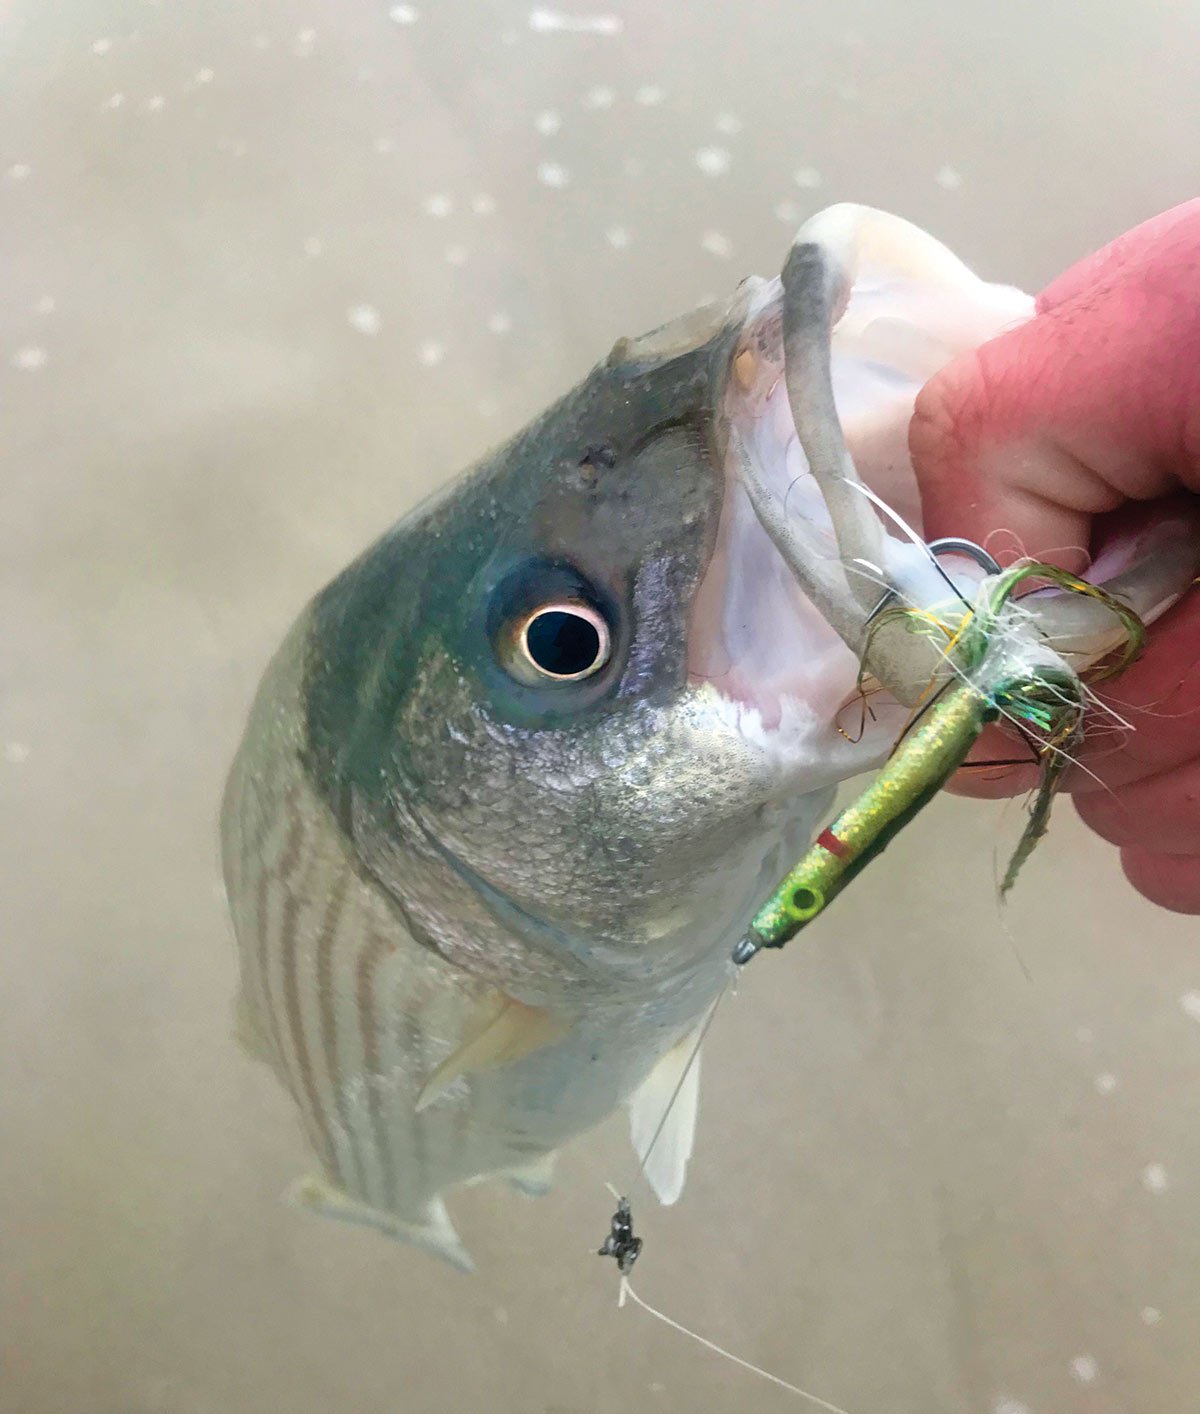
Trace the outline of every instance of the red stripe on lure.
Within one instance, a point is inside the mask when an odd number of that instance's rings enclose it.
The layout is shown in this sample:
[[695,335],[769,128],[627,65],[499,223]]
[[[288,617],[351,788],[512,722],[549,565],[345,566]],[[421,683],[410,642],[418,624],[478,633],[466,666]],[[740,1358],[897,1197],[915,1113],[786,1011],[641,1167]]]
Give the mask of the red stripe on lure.
[[850,847],[848,843],[836,836],[830,828],[826,828],[817,838],[816,844],[820,846],[839,859],[846,858],[850,852]]

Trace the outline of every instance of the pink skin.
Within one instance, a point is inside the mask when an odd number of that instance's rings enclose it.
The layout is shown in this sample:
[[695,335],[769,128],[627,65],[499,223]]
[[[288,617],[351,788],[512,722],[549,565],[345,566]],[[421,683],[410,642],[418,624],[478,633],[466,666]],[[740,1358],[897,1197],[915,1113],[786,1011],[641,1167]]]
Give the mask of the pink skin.
[[[962,534],[978,539],[1004,561],[1023,553],[1082,570],[1109,536],[1143,513],[1129,504],[1200,491],[1200,199],[1155,217],[1073,267],[1041,293],[1033,320],[957,360],[928,382],[918,398],[909,438],[923,501],[927,535]],[[1120,848],[1124,873],[1141,893],[1164,908],[1200,914],[1200,592],[1194,591],[1152,627],[1144,657],[1103,694],[1137,731],[1121,736],[1105,732],[1088,745],[1085,764],[1100,780],[1079,771],[1068,780],[1080,815],[1094,831]],[[955,789],[980,796],[1010,795],[1029,786],[1031,771],[1019,769],[961,774]],[[993,755],[1012,756],[1011,743],[991,743]]]

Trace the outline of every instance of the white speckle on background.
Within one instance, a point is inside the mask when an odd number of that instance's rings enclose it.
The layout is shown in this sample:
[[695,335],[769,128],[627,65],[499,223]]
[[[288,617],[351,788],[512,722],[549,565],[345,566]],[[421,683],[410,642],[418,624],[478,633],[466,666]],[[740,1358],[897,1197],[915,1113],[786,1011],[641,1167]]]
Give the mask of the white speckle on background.
[[1031,1414],[1030,1408],[1018,1400],[1003,1397],[996,1401],[994,1408],[994,1414]]
[[566,15],[547,9],[535,9],[530,12],[528,20],[529,27],[536,32],[545,33],[561,32],[613,36],[621,33],[624,24],[620,16],[608,14],[585,16]]
[[1148,1326],[1155,1326],[1161,1323],[1162,1319],[1162,1313],[1158,1308],[1151,1306],[1142,1307],[1140,1314],[1141,1321]]
[[616,98],[616,92],[610,87],[601,85],[593,88],[585,96],[583,100],[583,107],[595,110],[606,109],[612,107]]
[[1190,990],[1180,996],[1180,1005],[1185,1015],[1200,1023],[1200,990]]
[[419,17],[419,12],[413,6],[406,4],[395,4],[388,10],[388,16],[391,21],[399,25],[410,25],[416,22]]
[[566,187],[570,180],[570,174],[563,165],[555,162],[542,162],[537,169],[537,177],[542,184],[550,188],[559,189]]
[[382,156],[390,155],[395,149],[395,144],[393,140],[387,137],[379,137],[374,140],[373,148],[376,154]]
[[706,175],[713,176],[721,175],[728,171],[731,163],[731,154],[725,149],[718,147],[706,147],[697,151],[695,155],[695,162],[699,169]]
[[1103,1095],[1111,1094],[1116,1089],[1118,1084],[1117,1078],[1113,1073],[1105,1072],[1096,1076],[1094,1083],[1097,1092]]
[[118,92],[109,96],[103,103],[102,108],[107,111],[114,111],[122,107],[125,102],[125,94]]
[[254,38],[253,44],[255,49],[262,51],[267,50],[271,44],[270,36],[265,33],[259,33]]
[[30,176],[32,169],[29,164],[23,163],[14,163],[7,170],[7,174],[10,180],[17,181],[24,181]]
[[445,218],[451,215],[453,211],[453,199],[446,193],[437,193],[423,199],[422,208],[427,215],[437,218]]
[[208,67],[202,67],[195,72],[194,77],[195,82],[202,85],[211,83],[214,78],[214,70]]
[[313,235],[305,238],[302,244],[302,249],[307,256],[314,257],[320,256],[323,253],[324,247],[323,241],[317,236]]
[[27,346],[16,351],[12,357],[12,363],[15,368],[24,371],[37,371],[41,369],[47,364],[49,355],[45,348],[38,346]]
[[431,368],[443,362],[446,352],[444,346],[435,341],[426,341],[419,346],[417,353],[418,362],[424,367]]
[[657,1381],[650,1382],[648,1387],[651,1392],[655,1394],[663,1394],[666,1390],[666,1385]]
[[459,244],[447,246],[444,255],[446,262],[452,266],[460,267],[466,264],[468,257],[467,247]]
[[53,296],[47,294],[39,298],[33,307],[36,314],[43,315],[48,315],[53,313],[56,308],[56,302]]
[[842,81],[833,86],[836,96],[842,101],[850,103],[856,102],[861,95],[858,86],[850,82]]
[[655,106],[662,103],[665,98],[665,91],[661,86],[653,84],[646,84],[637,89],[635,95],[635,101],[642,106]]
[[631,238],[630,233],[627,228],[620,226],[616,226],[606,229],[605,238],[614,249],[624,249],[629,246]]
[[1085,1027],[1079,1027],[1076,1031],[1076,1040],[1081,1044],[1086,1045],[1090,1045],[1094,1039],[1094,1034],[1091,1028]]
[[506,1308],[502,1306],[498,1306],[494,1308],[493,1314],[495,1321],[502,1326],[507,1326],[509,1322],[509,1314]]
[[112,49],[112,40],[109,38],[98,38],[92,42],[90,47],[93,54],[100,56],[107,54]]
[[504,312],[495,312],[487,319],[487,328],[492,334],[500,336],[508,334],[512,328],[512,318]]
[[810,166],[798,169],[793,175],[793,180],[798,187],[805,190],[814,190],[822,186],[822,176],[818,169]]
[[487,216],[493,214],[496,209],[495,199],[487,193],[478,193],[471,199],[471,208],[474,214],[481,216]]
[[641,159],[634,157],[629,157],[624,160],[623,165],[623,171],[626,176],[633,178],[641,176],[645,169],[645,164]]
[[495,416],[499,410],[499,401],[494,397],[486,395],[479,399],[476,406],[480,415],[489,418]]
[[714,121],[714,126],[717,131],[728,136],[732,136],[741,132],[744,125],[741,119],[732,113],[724,112],[717,115]]
[[11,741],[5,744],[4,752],[5,760],[9,763],[15,765],[23,764],[30,756],[31,748],[27,743],[16,741]]
[[1076,1380],[1083,1384],[1090,1384],[1096,1380],[1098,1373],[1098,1367],[1095,1358],[1089,1354],[1076,1356],[1070,1363],[1071,1373]]
[[951,164],[944,164],[936,173],[934,179],[939,186],[946,190],[958,190],[962,185],[963,179],[960,173]]
[[534,121],[535,131],[544,136],[554,136],[561,128],[562,123],[561,116],[556,112],[548,110],[537,113]]
[[147,100],[145,105],[148,112],[154,113],[162,111],[165,106],[166,101],[164,95],[154,95]]
[[316,38],[316,30],[312,28],[306,28],[299,31],[296,36],[293,47],[293,53],[298,57],[308,57],[312,53]]
[[702,235],[700,243],[703,250],[717,258],[728,259],[732,256],[733,249],[732,244],[728,237],[717,231],[707,231]]
[[1156,1162],[1147,1165],[1142,1172],[1142,1184],[1149,1193],[1162,1193],[1167,1188],[1169,1180],[1166,1168],[1160,1163]]
[[776,204],[772,212],[778,220],[790,225],[798,225],[801,219],[801,210],[797,203],[790,200],[785,200]]
[[352,328],[362,334],[370,336],[378,334],[382,326],[382,319],[378,310],[370,304],[361,303],[350,306],[347,310],[347,319]]

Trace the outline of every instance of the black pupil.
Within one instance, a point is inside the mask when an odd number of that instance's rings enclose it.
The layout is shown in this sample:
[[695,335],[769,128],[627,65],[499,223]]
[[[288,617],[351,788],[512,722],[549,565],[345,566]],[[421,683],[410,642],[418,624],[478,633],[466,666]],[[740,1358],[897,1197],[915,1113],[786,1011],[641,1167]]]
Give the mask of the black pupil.
[[793,898],[794,907],[802,911],[807,910],[815,904],[815,895],[810,889],[802,887],[795,891]]
[[563,610],[549,610],[537,615],[529,624],[526,631],[526,641],[530,658],[544,672],[560,677],[571,677],[585,672],[595,664],[601,653],[600,634],[594,624],[580,615]]

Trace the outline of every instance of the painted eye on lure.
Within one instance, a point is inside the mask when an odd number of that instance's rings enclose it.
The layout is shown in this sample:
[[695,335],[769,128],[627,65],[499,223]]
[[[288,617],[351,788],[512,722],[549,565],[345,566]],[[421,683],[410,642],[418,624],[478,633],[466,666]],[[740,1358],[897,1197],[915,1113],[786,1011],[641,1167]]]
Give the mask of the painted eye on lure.
[[524,682],[536,684],[548,682],[569,683],[583,680],[600,671],[608,661],[611,653],[611,634],[605,618],[596,608],[580,599],[562,599],[539,605],[516,620],[510,630],[506,666],[512,674]]
[[792,893],[789,903],[789,913],[802,921],[807,921],[817,915],[824,908],[825,898],[820,889],[801,886]]

